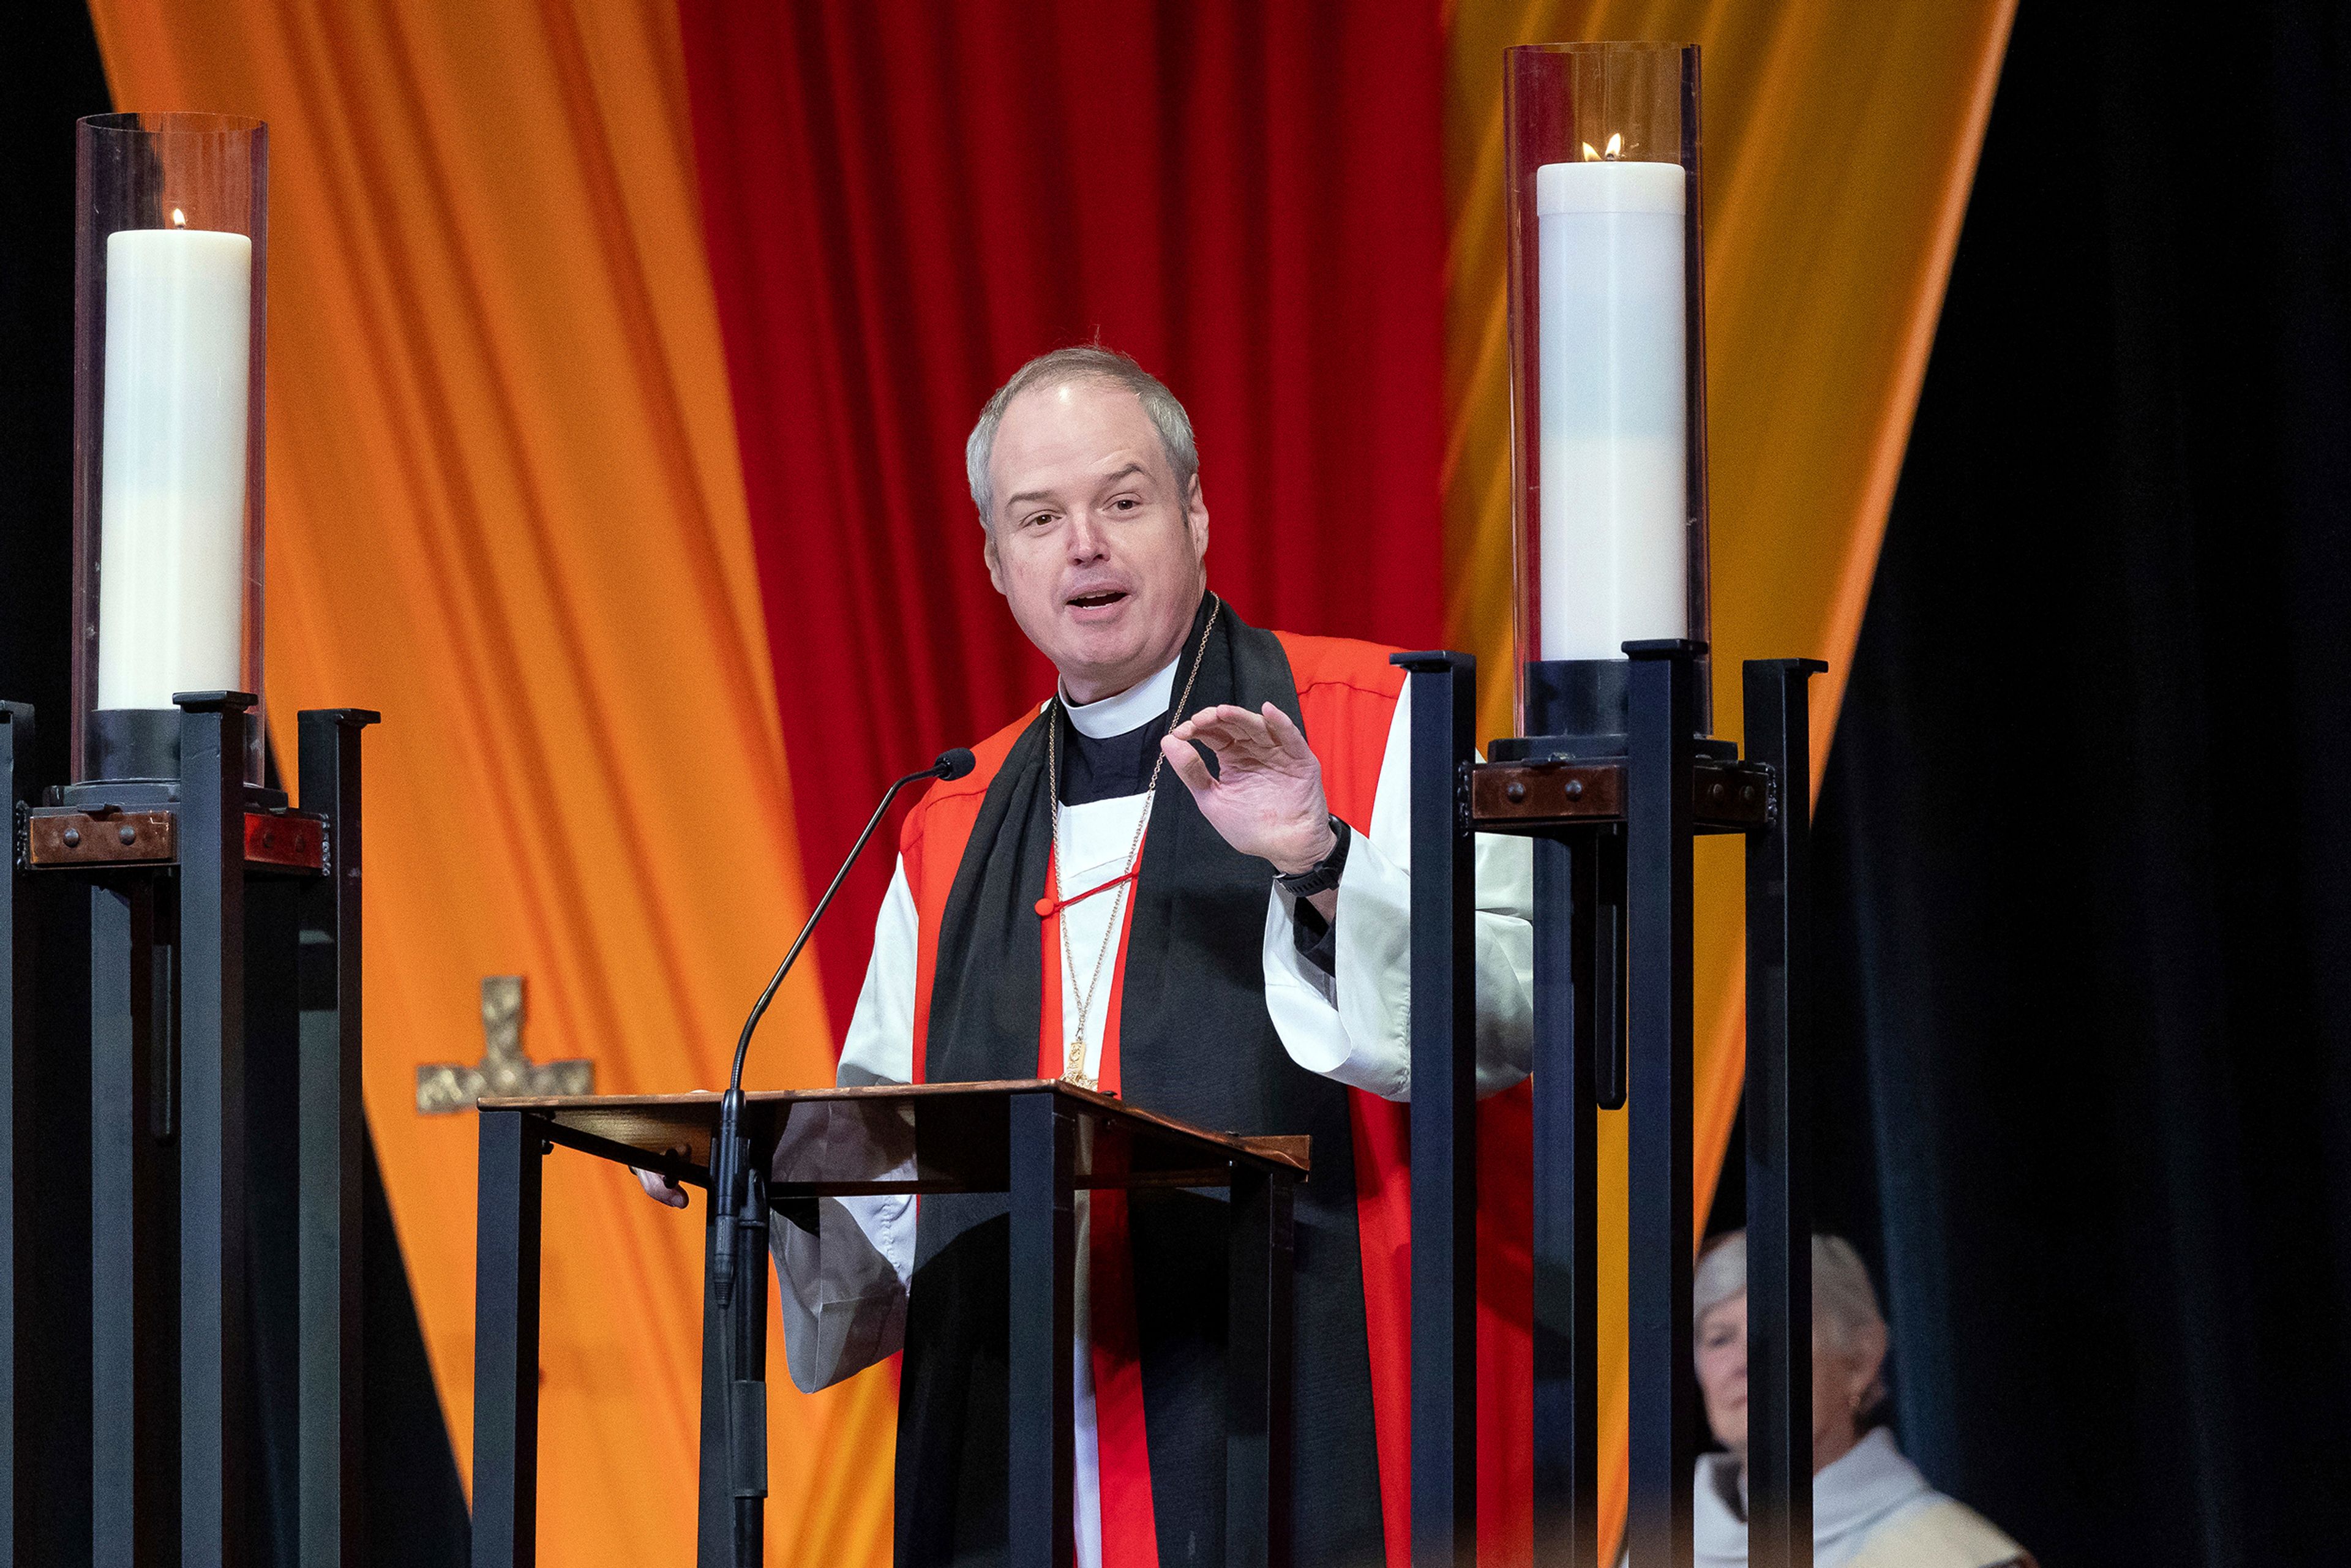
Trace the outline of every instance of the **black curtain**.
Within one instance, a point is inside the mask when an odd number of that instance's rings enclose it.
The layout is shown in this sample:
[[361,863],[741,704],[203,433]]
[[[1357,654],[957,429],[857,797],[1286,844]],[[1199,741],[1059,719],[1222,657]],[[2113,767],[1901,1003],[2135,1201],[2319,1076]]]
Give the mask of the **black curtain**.
[[[0,10],[0,149],[5,149],[6,205],[0,208],[0,698],[34,703],[38,714],[35,778],[65,779],[70,680],[71,444],[75,119],[111,107],[89,16],[80,0],[32,0]],[[40,883],[35,891],[43,927],[35,1049],[17,1076],[21,1124],[43,1130],[40,1145],[21,1150],[16,1172],[19,1263],[31,1276],[16,1312],[20,1376],[18,1433],[17,1499],[23,1563],[88,1562],[89,1488],[88,1082],[86,924],[72,887]],[[370,1561],[388,1567],[463,1563],[469,1547],[465,1499],[371,1142],[364,1189],[366,1511]],[[290,1429],[265,1422],[258,1466],[273,1563],[294,1563],[286,1481],[291,1470]],[[265,1371],[291,1354],[269,1331],[287,1318],[282,1299],[257,1302],[256,1359]],[[289,1288],[291,1260],[264,1249],[251,1262],[257,1285]]]
[[109,109],[108,91],[87,11],[82,4],[42,0],[8,10],[0,30],[0,167],[5,171],[6,206],[0,209],[0,698],[34,704],[44,719],[37,737],[37,778],[63,779],[67,758],[65,723],[69,691],[75,118]]
[[2351,801],[2342,754],[2351,692],[2351,8],[2322,4],[2196,7],[2107,0],[2022,0],[1823,792],[1817,892],[1826,1007],[1818,1040],[1821,1216],[1855,1238],[1884,1281],[1895,1341],[1895,1425],[1930,1479],[1986,1512],[2051,1564],[2333,1563],[2351,1546]]

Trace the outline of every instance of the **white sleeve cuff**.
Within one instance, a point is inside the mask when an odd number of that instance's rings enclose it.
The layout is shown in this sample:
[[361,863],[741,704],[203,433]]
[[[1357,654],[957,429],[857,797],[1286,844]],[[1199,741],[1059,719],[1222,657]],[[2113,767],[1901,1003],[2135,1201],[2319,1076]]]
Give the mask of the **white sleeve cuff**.
[[885,1358],[903,1347],[908,1293],[890,1254],[902,1236],[910,1255],[914,1220],[911,1196],[890,1196],[818,1199],[818,1234],[811,1235],[779,1216],[772,1219],[773,1250],[784,1288],[779,1293],[789,1370],[795,1386],[812,1394]]
[[[828,1386],[892,1354],[903,1346],[909,1286],[914,1254],[915,1210],[911,1195],[896,1194],[818,1199],[818,1228],[813,1235],[781,1216],[771,1218],[770,1243],[780,1281],[779,1302],[785,1331],[787,1364],[795,1385],[808,1393]],[[913,1176],[912,1135],[899,1138],[894,1122],[877,1129],[871,1115],[821,1102],[802,1103],[788,1120],[771,1169],[778,1181],[812,1169],[869,1169],[877,1180]]]
[[1300,1066],[1389,1100],[1407,1099],[1410,1079],[1408,989],[1409,964],[1409,877],[1360,832],[1353,839],[1339,887],[1335,940],[1335,977],[1323,974],[1297,952],[1293,899],[1276,883],[1270,895],[1263,955],[1268,1010],[1287,1051]]
[[[1338,892],[1332,976],[1308,963],[1296,949],[1293,900],[1277,885],[1270,900],[1263,955],[1269,1012],[1289,1054],[1300,1066],[1392,1101],[1410,1100],[1411,896],[1409,873],[1368,834],[1357,834],[1352,843]],[[1527,1077],[1531,1066],[1531,851],[1525,840],[1481,834],[1477,839],[1479,910],[1475,918],[1477,1012],[1477,1092],[1482,1098]]]

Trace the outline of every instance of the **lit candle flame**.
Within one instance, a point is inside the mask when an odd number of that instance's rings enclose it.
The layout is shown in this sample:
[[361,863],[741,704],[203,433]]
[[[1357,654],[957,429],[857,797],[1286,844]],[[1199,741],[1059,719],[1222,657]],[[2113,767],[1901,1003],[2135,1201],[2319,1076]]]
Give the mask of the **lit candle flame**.
[[179,228],[186,228],[186,221],[183,212],[175,206],[172,211],[171,216],[172,226]]
[[1619,161],[1622,155],[1623,139],[1621,133],[1612,133],[1608,139],[1604,151],[1596,151],[1589,141],[1582,143],[1582,155],[1584,162],[1602,161]]

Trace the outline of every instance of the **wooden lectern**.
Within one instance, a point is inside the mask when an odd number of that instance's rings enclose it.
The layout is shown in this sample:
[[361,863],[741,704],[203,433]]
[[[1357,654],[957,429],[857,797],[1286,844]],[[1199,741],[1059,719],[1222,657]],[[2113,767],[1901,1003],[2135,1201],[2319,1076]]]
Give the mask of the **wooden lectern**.
[[[1308,1172],[1307,1138],[1237,1136],[1207,1132],[1062,1082],[998,1082],[751,1093],[743,1113],[755,1170],[769,1171],[780,1143],[787,1152],[768,1189],[778,1224],[825,1197],[903,1193],[1007,1193],[1009,1197],[1009,1561],[1013,1568],[1067,1568],[1072,1557],[1074,1193],[1091,1188],[1214,1187],[1232,1194],[1226,1555],[1229,1568],[1287,1568],[1289,1545],[1293,1187]],[[558,1145],[705,1187],[721,1096],[708,1092],[664,1096],[484,1099],[480,1104],[473,1560],[475,1568],[521,1568],[535,1562],[536,1475],[541,1157]],[[765,1489],[766,1258],[742,1258],[727,1311],[705,1284],[699,1564],[733,1563],[738,1513],[751,1528],[753,1561]]]

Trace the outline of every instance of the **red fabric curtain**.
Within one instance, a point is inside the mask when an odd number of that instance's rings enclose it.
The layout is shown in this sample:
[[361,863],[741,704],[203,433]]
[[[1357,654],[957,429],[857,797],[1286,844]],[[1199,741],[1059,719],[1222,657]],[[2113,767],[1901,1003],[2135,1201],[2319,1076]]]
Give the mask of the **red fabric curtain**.
[[[1443,34],[1429,1],[1259,6],[1241,0],[1028,0],[1019,3],[775,5],[765,0],[684,0],[682,19],[707,247],[717,296],[801,841],[813,876],[847,848],[886,779],[994,730],[1050,691],[1050,675],[987,584],[963,467],[963,441],[987,395],[1030,355],[1096,339],[1134,355],[1186,402],[1196,424],[1212,524],[1210,582],[1253,622],[1427,646],[1442,637]],[[891,857],[877,852],[845,893],[819,950],[836,1036],[847,1024]]]

